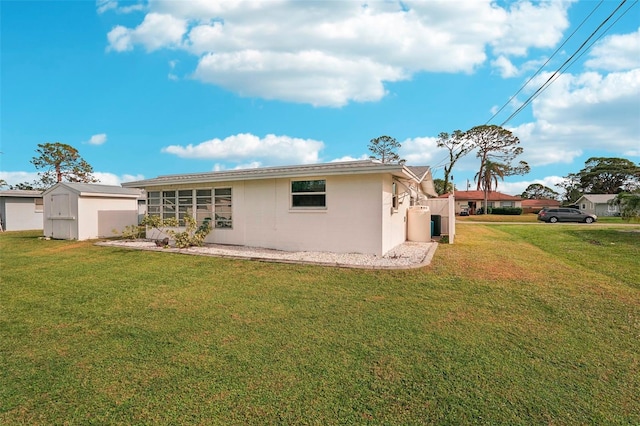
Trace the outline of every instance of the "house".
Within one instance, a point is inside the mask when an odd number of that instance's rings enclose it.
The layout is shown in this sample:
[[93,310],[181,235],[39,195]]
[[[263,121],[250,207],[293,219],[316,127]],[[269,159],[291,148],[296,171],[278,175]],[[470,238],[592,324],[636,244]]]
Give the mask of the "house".
[[556,200],[552,199],[548,199],[523,199],[521,204],[522,206],[523,213],[532,213],[537,214],[541,209],[546,208],[556,208],[560,206],[560,202]]
[[[469,212],[469,214],[476,214],[478,209],[484,206],[484,202],[485,196],[484,191],[480,190],[462,191],[458,191],[454,191],[455,207],[455,213],[459,215],[461,211],[465,210]],[[492,208],[497,207],[509,207],[522,208],[522,197],[513,196],[495,191],[490,191],[488,194],[488,206]],[[450,194],[446,194],[440,197],[446,197]]]
[[578,208],[586,213],[594,214],[598,216],[620,216],[620,211],[619,206],[615,204],[612,205],[608,203],[616,198],[616,194],[583,194],[574,204],[578,206]]
[[121,232],[126,226],[138,224],[138,200],[141,195],[140,190],[115,186],[80,183],[60,182],[43,192],[44,206],[44,235],[56,239],[68,239],[83,240],[114,236],[114,230]]
[[41,191],[33,190],[4,190],[0,192],[0,230],[10,231],[29,230],[39,230],[43,229],[43,197]]
[[147,213],[165,218],[173,217],[181,221],[187,213],[193,215],[199,223],[210,219],[214,228],[204,242],[269,248],[290,251],[321,251],[383,255],[392,248],[407,241],[407,211],[410,206],[424,203],[436,195],[430,169],[426,167],[413,167],[370,160],[358,161],[275,167],[163,176],[145,180],[123,183],[122,187],[145,189],[147,196]]

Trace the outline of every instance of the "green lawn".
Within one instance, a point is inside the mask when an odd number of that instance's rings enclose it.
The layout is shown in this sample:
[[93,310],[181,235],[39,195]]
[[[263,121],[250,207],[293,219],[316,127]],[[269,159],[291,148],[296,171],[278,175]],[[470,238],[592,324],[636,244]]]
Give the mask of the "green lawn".
[[517,425],[548,424],[640,425],[640,226],[537,225],[459,223],[456,244],[439,246],[430,268],[401,271],[373,271],[234,260],[93,246],[90,242],[43,241],[34,233],[0,233],[0,424],[322,424],[494,424]]

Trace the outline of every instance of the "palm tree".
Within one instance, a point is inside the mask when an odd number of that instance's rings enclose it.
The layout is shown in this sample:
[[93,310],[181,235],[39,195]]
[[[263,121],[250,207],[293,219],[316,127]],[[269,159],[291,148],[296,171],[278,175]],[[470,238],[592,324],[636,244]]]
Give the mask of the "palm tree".
[[475,179],[483,190],[484,194],[484,214],[488,213],[488,194],[493,190],[497,189],[499,179],[503,181],[505,176],[509,176],[510,167],[507,165],[486,159],[479,172],[475,175]]

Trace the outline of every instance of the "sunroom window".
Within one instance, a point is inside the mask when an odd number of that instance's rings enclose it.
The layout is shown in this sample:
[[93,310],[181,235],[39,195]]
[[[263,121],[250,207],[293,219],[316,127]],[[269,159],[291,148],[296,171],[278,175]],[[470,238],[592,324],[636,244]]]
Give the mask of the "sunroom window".
[[147,192],[147,214],[150,216],[158,216],[164,219],[178,219],[180,227],[185,225],[185,215],[194,216],[198,224],[202,224],[204,221],[212,219],[212,189],[186,189],[188,190],[152,191]]
[[150,216],[161,216],[161,197],[159,191],[151,191],[147,193],[147,214]]
[[232,192],[231,188],[215,188],[214,193],[214,213],[215,215],[214,228],[232,228]]
[[162,191],[162,219],[176,218],[176,191]]
[[326,208],[326,180],[298,180],[296,181],[291,181],[291,204],[292,208]]

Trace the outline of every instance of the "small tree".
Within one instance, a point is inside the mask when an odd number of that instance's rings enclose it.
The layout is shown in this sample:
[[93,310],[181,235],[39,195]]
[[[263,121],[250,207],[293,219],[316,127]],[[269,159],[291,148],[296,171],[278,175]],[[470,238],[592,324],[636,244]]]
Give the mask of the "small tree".
[[488,194],[498,186],[498,179],[503,180],[508,173],[509,169],[509,166],[501,163],[494,162],[490,160],[486,160],[483,168],[477,173],[475,177],[483,191],[484,195],[484,212],[489,214],[488,205]]
[[640,222],[640,194],[634,193],[623,193],[618,194],[610,203],[614,205],[618,205],[620,209],[622,219],[626,221],[631,221]]
[[524,199],[551,199],[556,200],[559,194],[554,190],[543,185],[538,183],[530,184],[526,189],[520,196]]
[[92,166],[80,157],[78,150],[69,145],[58,142],[39,144],[36,151],[39,155],[32,158],[31,163],[38,169],[43,169],[45,172],[39,172],[40,180],[44,187],[49,187],[64,180],[70,182],[94,183],[99,181],[92,175],[93,171]]
[[438,148],[445,148],[448,150],[449,158],[449,163],[444,166],[444,181],[443,185],[446,190],[449,186],[449,182],[452,170],[456,162],[461,158],[473,150],[474,146],[473,141],[465,137],[465,133],[459,130],[455,130],[451,135],[445,132],[440,133],[438,137],[437,144]]
[[574,203],[576,201],[584,194],[580,186],[580,177],[576,174],[570,174],[564,178],[564,180],[554,185],[563,190],[562,199],[563,203],[568,204]]
[[383,163],[393,163],[404,164],[405,160],[400,158],[396,151],[402,146],[395,138],[388,136],[381,136],[371,140],[368,148],[372,155],[368,158],[373,159],[378,159]]
[[[518,155],[522,154],[523,150],[519,145],[520,141],[513,133],[499,126],[493,125],[481,125],[473,128],[466,132],[466,137],[473,142],[478,151],[476,155],[480,160],[480,169],[476,176],[483,176],[486,162],[491,161],[508,166],[507,176],[528,173],[529,167],[526,162],[520,162],[518,166],[512,167],[511,164]],[[477,180],[477,190],[480,190],[482,186],[482,180]]]
[[434,179],[434,187],[438,195],[442,195],[454,192],[454,186],[452,182],[448,182],[446,186],[445,185],[445,181],[442,179]]

